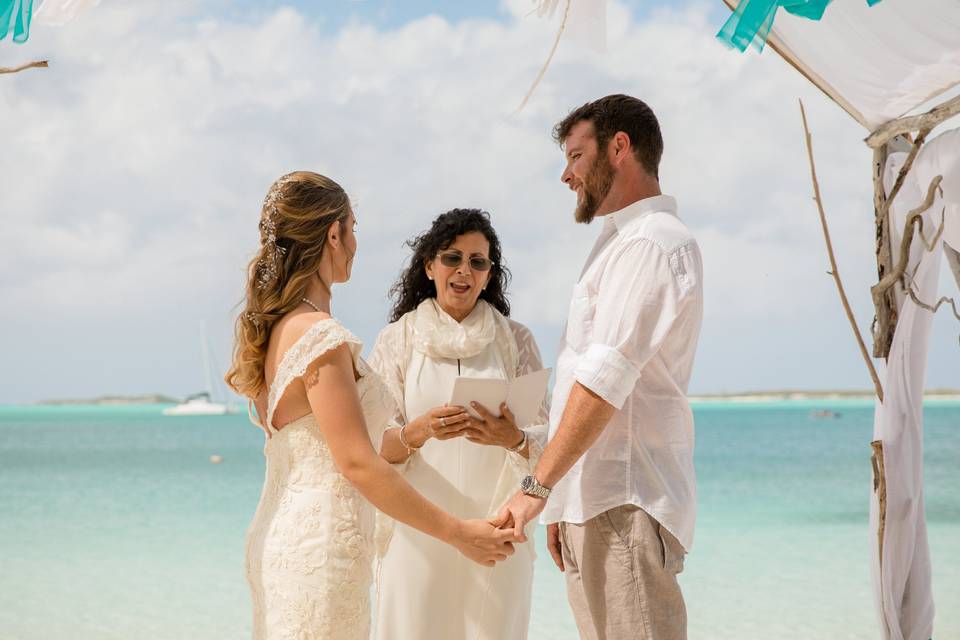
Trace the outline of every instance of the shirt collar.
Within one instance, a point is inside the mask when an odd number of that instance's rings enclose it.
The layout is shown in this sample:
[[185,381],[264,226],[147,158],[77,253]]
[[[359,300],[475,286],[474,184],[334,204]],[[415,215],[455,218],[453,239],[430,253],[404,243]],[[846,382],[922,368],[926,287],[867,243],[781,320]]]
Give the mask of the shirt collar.
[[618,231],[622,230],[632,222],[650,213],[659,212],[666,212],[673,215],[677,215],[677,203],[674,197],[666,195],[658,195],[639,200],[621,209],[606,216],[605,224],[614,224]]

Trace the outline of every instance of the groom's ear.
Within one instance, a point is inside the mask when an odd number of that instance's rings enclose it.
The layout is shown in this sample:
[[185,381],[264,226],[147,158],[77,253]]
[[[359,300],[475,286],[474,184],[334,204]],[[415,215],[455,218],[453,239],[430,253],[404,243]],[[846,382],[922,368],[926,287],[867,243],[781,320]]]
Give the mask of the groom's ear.
[[628,156],[632,156],[632,145],[629,137],[624,131],[618,131],[612,138],[608,144],[612,149],[614,157],[614,163],[619,164],[622,160]]

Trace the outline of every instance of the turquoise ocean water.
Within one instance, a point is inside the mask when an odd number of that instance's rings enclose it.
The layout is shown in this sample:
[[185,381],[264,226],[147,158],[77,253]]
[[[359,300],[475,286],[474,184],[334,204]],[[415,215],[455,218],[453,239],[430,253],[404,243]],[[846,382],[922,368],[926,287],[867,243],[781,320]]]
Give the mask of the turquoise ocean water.
[[[263,475],[262,435],[241,416],[214,418],[164,418],[159,407],[0,407],[0,640],[103,639],[230,639],[248,637],[250,608],[242,570],[244,530],[255,508]],[[681,577],[689,613],[691,639],[878,638],[869,580],[868,509],[872,407],[868,402],[696,405],[699,512],[695,545]],[[926,496],[937,613],[934,638],[960,638],[960,403],[929,403],[925,413]],[[570,639],[577,638],[560,574],[545,551],[540,530],[530,638]],[[831,408],[841,416],[817,421],[809,415],[812,408]],[[223,464],[210,464],[211,453],[224,456]]]

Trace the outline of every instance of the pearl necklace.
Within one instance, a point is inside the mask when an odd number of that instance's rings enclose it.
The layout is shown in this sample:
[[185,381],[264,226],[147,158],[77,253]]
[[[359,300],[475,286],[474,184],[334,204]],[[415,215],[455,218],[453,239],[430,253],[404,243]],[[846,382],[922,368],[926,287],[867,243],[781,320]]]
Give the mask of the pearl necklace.
[[321,310],[318,305],[317,305],[313,302],[305,297],[300,300],[304,303],[305,303],[311,307],[317,312],[321,312]]

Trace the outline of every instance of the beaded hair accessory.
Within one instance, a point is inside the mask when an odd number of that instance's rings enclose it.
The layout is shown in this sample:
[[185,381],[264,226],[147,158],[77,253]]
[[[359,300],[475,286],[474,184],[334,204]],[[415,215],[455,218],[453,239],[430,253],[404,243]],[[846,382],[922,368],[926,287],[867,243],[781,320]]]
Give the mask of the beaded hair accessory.
[[259,226],[261,234],[262,256],[257,268],[257,288],[263,290],[273,284],[278,274],[278,264],[287,250],[277,244],[276,228],[277,203],[282,196],[282,189],[284,185],[294,181],[293,174],[286,174],[274,182],[264,200],[261,219]]

